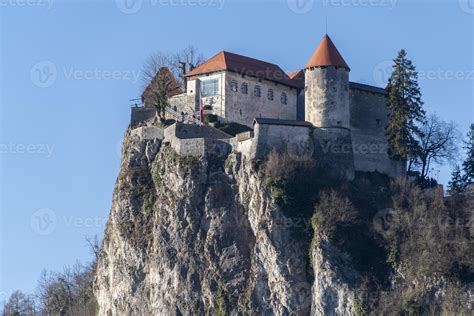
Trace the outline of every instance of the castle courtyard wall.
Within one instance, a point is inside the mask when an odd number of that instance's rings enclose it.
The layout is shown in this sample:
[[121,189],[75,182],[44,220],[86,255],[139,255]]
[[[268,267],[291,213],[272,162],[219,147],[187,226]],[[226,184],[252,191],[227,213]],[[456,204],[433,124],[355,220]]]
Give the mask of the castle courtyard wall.
[[354,159],[352,143],[352,135],[350,130],[345,128],[314,128],[312,135],[314,148],[313,152],[313,156],[317,163],[334,176],[349,179],[354,179]]
[[388,143],[385,130],[388,123],[388,110],[386,105],[387,95],[382,93],[376,93],[367,91],[360,89],[350,89],[350,95],[351,123],[353,149],[354,153],[354,165],[356,171],[374,172],[375,171],[394,177],[404,176],[406,168],[404,162],[392,161],[388,154]]
[[313,155],[311,150],[304,152],[305,145],[311,146],[311,124],[293,125],[262,124],[256,123],[254,126],[254,137],[250,146],[251,158],[261,160],[265,159],[270,152],[274,150],[281,154],[286,153],[293,156]]
[[339,128],[315,128],[306,122],[298,122],[294,121],[292,126],[290,123],[278,125],[276,121],[272,124],[258,123],[254,124],[254,137],[249,145],[245,139],[240,145],[248,155],[252,159],[264,160],[271,151],[275,150],[280,153],[289,155],[294,159],[305,159],[310,158],[315,159],[320,166],[324,166],[332,175],[349,179],[354,178],[354,169],[351,133],[349,129]]

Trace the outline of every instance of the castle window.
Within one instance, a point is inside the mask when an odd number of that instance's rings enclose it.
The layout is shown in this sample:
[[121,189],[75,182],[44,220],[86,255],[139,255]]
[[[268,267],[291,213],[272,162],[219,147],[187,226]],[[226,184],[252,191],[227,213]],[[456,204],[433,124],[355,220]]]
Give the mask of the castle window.
[[202,89],[201,94],[203,97],[214,96],[218,94],[218,79],[213,79],[215,80],[208,80],[202,81]]
[[287,104],[288,101],[287,96],[287,95],[284,91],[281,95],[281,103],[283,104]]
[[376,124],[379,128],[382,124],[380,119],[376,119]]
[[272,101],[274,100],[274,96],[273,91],[272,89],[269,89],[267,95],[268,100]]
[[246,83],[242,83],[241,88],[241,93],[246,94],[248,94],[248,84]]
[[237,81],[233,80],[232,80],[230,85],[231,89],[231,91],[236,92],[238,91],[238,85]]
[[254,96],[259,97],[261,97],[261,87],[258,85],[256,85],[254,89]]

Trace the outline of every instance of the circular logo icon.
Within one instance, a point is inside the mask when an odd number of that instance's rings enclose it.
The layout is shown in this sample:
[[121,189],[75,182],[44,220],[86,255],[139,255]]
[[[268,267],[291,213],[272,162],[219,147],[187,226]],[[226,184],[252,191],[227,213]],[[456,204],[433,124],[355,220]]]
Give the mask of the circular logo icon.
[[57,76],[57,71],[56,67],[54,63],[50,61],[42,61],[37,63],[31,68],[30,73],[30,78],[33,84],[41,88],[46,88],[51,86],[55,83]]
[[474,0],[457,0],[459,1],[459,5],[461,9],[465,12],[470,14],[474,14]]
[[394,233],[397,226],[400,220],[400,213],[395,210],[391,208],[387,208],[380,211],[376,213],[373,220],[374,230],[381,235],[386,237]]
[[116,4],[119,10],[125,14],[134,14],[138,12],[141,8],[143,0],[116,0]]
[[287,147],[287,151],[290,156],[294,159],[299,159],[303,160],[306,159],[311,158],[314,152],[314,144],[312,138],[308,135],[298,135],[290,140]]
[[40,235],[48,235],[54,232],[55,228],[56,228],[57,220],[55,212],[50,209],[45,208],[35,211],[30,218],[30,226],[34,232]]
[[373,79],[376,85],[380,86],[381,87],[386,87],[391,76],[393,71],[393,61],[389,60],[386,60],[376,65],[373,71]]
[[303,14],[307,13],[313,9],[314,4],[314,0],[287,0],[287,4],[290,10],[295,13],[298,14]]

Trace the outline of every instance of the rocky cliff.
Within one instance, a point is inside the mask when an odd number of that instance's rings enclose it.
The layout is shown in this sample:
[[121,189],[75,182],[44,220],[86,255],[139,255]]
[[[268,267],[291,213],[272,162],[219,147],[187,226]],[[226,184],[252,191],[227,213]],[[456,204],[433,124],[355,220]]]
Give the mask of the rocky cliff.
[[338,263],[339,255],[330,245],[323,243],[309,253],[309,243],[291,233],[296,229],[308,230],[309,221],[286,218],[264,185],[258,163],[246,160],[240,154],[231,154],[224,158],[210,156],[199,158],[179,157],[169,145],[156,139],[141,139],[128,131],[124,141],[121,167],[114,192],[112,207],[97,268],[94,288],[100,315],[249,314],[301,315],[316,314],[352,314],[354,294],[346,280],[347,271]]
[[121,166],[113,196],[113,203],[95,273],[94,290],[100,315],[366,315],[419,314],[468,315],[473,311],[472,288],[474,281],[474,266],[471,219],[474,211],[474,195],[454,196],[447,199],[439,188],[424,190],[405,180],[390,181],[387,176],[375,173],[360,174],[353,180],[332,180],[315,161],[271,153],[265,162],[249,160],[237,153],[208,154],[199,158],[181,156],[158,134],[128,130],[123,145]]

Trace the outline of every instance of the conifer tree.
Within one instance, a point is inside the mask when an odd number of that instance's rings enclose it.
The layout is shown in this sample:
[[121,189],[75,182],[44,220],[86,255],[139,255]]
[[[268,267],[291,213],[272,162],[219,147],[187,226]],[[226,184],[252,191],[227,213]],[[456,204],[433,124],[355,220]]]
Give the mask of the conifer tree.
[[467,157],[465,161],[463,163],[463,169],[465,176],[465,182],[468,184],[472,182],[474,182],[474,124],[471,124],[469,133],[468,134],[468,138],[466,142]]
[[448,184],[448,191],[451,195],[458,194],[464,192],[465,188],[466,188],[465,179],[463,175],[462,174],[460,166],[456,166],[452,172],[450,181]]
[[389,122],[387,126],[387,134],[390,146],[389,152],[392,158],[402,160],[406,160],[415,155],[419,147],[416,137],[422,134],[417,124],[425,122],[425,113],[422,107],[421,94],[418,84],[418,75],[415,67],[407,57],[406,51],[402,49],[394,61],[393,72],[389,80],[389,96],[388,100],[389,116]]

